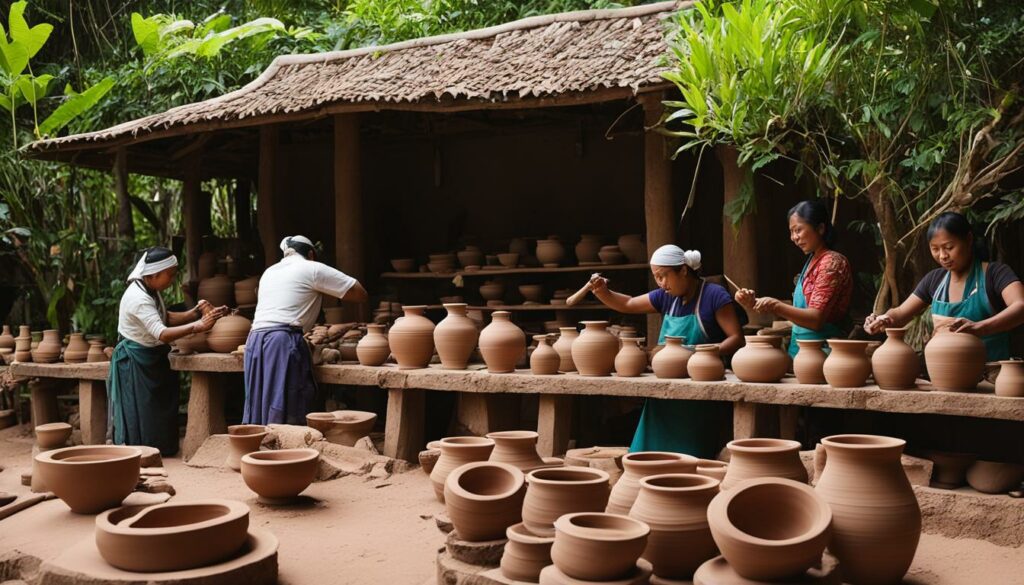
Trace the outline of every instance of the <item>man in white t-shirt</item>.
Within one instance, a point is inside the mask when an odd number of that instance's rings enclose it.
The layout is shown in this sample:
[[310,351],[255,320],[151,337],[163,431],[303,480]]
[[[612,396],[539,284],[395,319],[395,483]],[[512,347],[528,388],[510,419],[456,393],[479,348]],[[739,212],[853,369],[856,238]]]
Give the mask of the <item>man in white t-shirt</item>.
[[245,345],[244,373],[246,397],[243,419],[244,424],[305,424],[305,417],[312,409],[316,388],[312,370],[312,357],[302,335],[313,327],[319,314],[323,295],[331,295],[345,302],[359,303],[367,300],[367,292],[358,281],[336,269],[316,261],[316,253],[312,242],[304,236],[289,236],[281,242],[282,260],[264,271],[257,289],[258,298],[252,328]]

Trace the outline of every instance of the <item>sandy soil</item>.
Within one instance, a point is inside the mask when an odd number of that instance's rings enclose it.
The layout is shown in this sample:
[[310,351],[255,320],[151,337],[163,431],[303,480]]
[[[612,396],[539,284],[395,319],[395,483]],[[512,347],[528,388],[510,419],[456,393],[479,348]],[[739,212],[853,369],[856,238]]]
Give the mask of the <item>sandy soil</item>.
[[[435,501],[428,478],[418,470],[382,479],[367,481],[354,476],[313,484],[305,493],[312,498],[306,505],[279,510],[258,504],[237,473],[227,470],[197,469],[186,466],[179,459],[167,459],[164,464],[181,500],[215,497],[242,500],[252,507],[251,523],[272,530],[279,539],[280,582],[284,585],[379,584],[423,585],[433,582],[435,554],[445,541],[431,517],[444,509]],[[1024,548],[1000,547],[978,540],[956,540],[924,534],[913,566],[906,582],[915,585],[961,585],[981,582],[995,584],[1023,583]],[[16,549],[43,559],[53,558],[67,547],[93,535],[93,517],[72,514],[60,500],[47,501],[0,522],[0,551]],[[7,469],[0,473],[0,490],[20,494],[28,490],[20,485],[20,475],[30,467],[31,437],[15,429],[0,430],[0,464]]]

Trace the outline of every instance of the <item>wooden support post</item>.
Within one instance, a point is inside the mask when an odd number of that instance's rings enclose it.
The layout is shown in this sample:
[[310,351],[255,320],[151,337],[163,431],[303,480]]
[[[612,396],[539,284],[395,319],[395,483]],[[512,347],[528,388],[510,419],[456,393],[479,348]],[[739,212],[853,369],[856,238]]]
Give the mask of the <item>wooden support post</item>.
[[518,396],[509,394],[458,393],[456,416],[456,433],[482,436],[494,431],[510,430],[516,427],[518,423]]
[[210,435],[227,432],[224,413],[225,391],[222,376],[235,374],[222,374],[207,372],[193,372],[188,405],[186,432],[182,448],[182,457],[186,462],[190,459]]
[[79,408],[82,442],[87,445],[100,444],[105,444],[107,433],[108,410],[106,382],[99,380],[79,380]]
[[388,389],[388,399],[385,434],[384,454],[389,457],[414,462],[418,461],[418,452],[424,448],[425,392],[419,389],[399,388]]
[[189,280],[190,293],[195,294],[198,283],[198,263],[202,250],[202,239],[204,227],[203,215],[205,206],[205,214],[208,219],[210,211],[208,205],[204,206],[204,198],[201,192],[201,174],[200,159],[197,153],[188,156],[184,163],[183,200],[183,216],[185,227],[186,252]]
[[[723,214],[723,271],[732,280],[740,286],[757,290],[758,284],[756,236],[754,219],[753,215],[746,215],[736,227],[730,218]],[[739,197],[748,171],[738,165],[738,152],[733,146],[719,145],[716,149],[716,153],[722,167],[724,185],[723,210]],[[747,312],[751,323],[761,322],[764,318],[755,313]]]
[[[363,228],[364,224],[361,171],[361,149],[359,135],[359,114],[350,113],[334,115],[334,168],[335,210],[335,263],[338,269],[365,283],[365,253]],[[366,320],[369,316],[368,307],[362,304],[358,306],[347,307],[343,312],[345,320]]]
[[779,438],[792,440],[796,440],[800,411],[800,407],[793,405],[779,405]]
[[538,447],[539,454],[544,457],[559,456],[566,453],[571,436],[573,403],[571,396],[563,395],[544,394],[539,396],[538,418],[537,429],[539,434]]
[[128,179],[127,152],[123,147],[116,150],[113,169],[114,187],[118,204],[118,235],[123,239],[133,241],[135,236],[131,203],[128,188]]
[[58,381],[43,378],[30,381],[29,385],[31,405],[32,426],[38,426],[42,424],[60,421],[57,399],[58,392],[60,388]]
[[249,178],[245,177],[236,178],[235,190],[233,195],[235,211],[236,234],[239,239],[246,243],[252,239],[251,194],[251,182]]
[[[663,92],[655,92],[642,95],[638,98],[644,110],[644,202],[647,249],[651,252],[663,245],[676,243],[676,228],[678,221],[675,215],[675,207],[672,197],[672,178],[671,161],[664,137],[653,130],[660,122],[663,112],[662,101],[665,97]],[[647,319],[647,335],[649,344],[655,344],[661,327],[661,314],[650,314]]]
[[733,440],[760,437],[768,437],[777,438],[780,433],[781,414],[778,405],[752,403],[744,402],[734,402],[733,407]]
[[279,243],[282,236],[277,228],[274,199],[277,191],[279,156],[280,128],[276,125],[265,125],[260,127],[260,144],[257,204],[257,223],[264,252],[266,267],[276,263],[280,256]]

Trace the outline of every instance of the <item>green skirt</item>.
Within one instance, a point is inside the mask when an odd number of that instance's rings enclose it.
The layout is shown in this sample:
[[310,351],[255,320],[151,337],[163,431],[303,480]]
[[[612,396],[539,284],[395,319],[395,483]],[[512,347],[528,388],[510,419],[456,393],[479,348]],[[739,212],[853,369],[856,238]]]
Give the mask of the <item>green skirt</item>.
[[178,424],[179,387],[177,372],[171,370],[168,358],[170,346],[147,347],[129,340],[121,340],[112,354],[108,384],[108,390],[114,444],[155,446],[165,456],[172,456],[178,452]]

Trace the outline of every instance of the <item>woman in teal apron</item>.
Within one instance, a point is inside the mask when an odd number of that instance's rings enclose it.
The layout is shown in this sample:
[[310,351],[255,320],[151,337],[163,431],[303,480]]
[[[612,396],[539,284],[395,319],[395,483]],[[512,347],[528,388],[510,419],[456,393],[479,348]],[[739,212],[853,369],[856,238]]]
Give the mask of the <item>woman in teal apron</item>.
[[[634,297],[608,290],[606,278],[595,279],[593,290],[598,299],[611,308],[623,313],[661,313],[663,318],[657,344],[663,344],[666,336],[682,337],[687,346],[709,343],[719,343],[723,355],[729,356],[743,345],[740,321],[730,295],[722,286],[704,281],[699,275],[701,257],[698,251],[684,251],[675,245],[666,245],[655,251],[651,259],[651,269],[659,288],[646,294]],[[728,420],[731,404],[717,402],[662,399],[647,399],[630,450],[635,451],[672,451],[704,457],[714,457],[720,447],[717,439],[721,429],[720,419]]]
[[771,297],[757,297],[752,289],[742,289],[736,292],[736,301],[749,310],[774,314],[793,323],[788,352],[792,358],[797,354],[799,340],[824,340],[845,336],[843,332],[849,328],[847,314],[852,294],[853,281],[849,263],[845,257],[831,249],[835,235],[827,207],[821,200],[810,200],[799,203],[788,211],[790,239],[808,257],[796,281],[791,306]]
[[987,253],[983,241],[974,234],[970,224],[963,215],[953,212],[946,212],[937,217],[929,226],[927,236],[931,255],[941,267],[933,270],[924,277],[910,296],[899,306],[881,315],[872,314],[865,321],[865,330],[873,334],[883,332],[886,327],[901,327],[930,307],[935,328],[977,335],[984,341],[988,361],[1006,360],[1010,357],[1009,332],[1024,323],[1024,286],[1010,267],[998,262],[987,262]]

